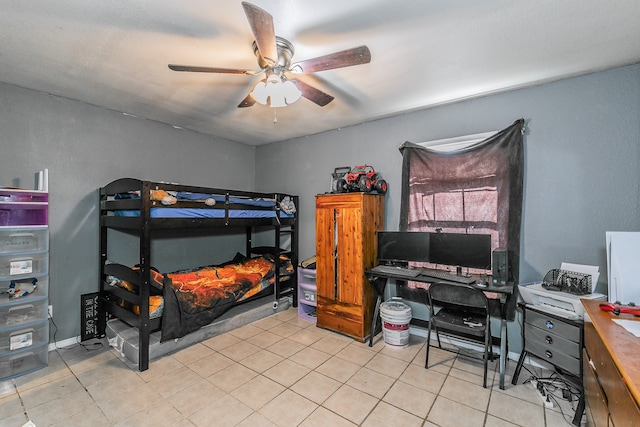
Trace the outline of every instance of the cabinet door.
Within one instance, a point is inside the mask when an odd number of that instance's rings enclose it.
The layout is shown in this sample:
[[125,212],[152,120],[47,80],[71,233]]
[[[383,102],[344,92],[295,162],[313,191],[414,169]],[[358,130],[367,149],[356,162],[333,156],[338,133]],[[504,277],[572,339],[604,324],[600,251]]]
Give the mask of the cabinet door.
[[317,295],[334,301],[337,297],[336,259],[337,253],[335,252],[336,226],[335,218],[337,214],[336,209],[332,208],[317,208],[316,213],[316,275]]
[[350,304],[360,304],[362,300],[362,282],[363,270],[362,247],[362,208],[356,205],[348,207],[340,206],[318,209],[316,218],[317,224],[317,277],[318,295],[333,300]]
[[358,205],[353,207],[340,209],[336,210],[336,220],[335,247],[337,255],[336,262],[336,281],[337,287],[336,300],[344,303],[362,305],[363,280],[362,233],[362,207]]

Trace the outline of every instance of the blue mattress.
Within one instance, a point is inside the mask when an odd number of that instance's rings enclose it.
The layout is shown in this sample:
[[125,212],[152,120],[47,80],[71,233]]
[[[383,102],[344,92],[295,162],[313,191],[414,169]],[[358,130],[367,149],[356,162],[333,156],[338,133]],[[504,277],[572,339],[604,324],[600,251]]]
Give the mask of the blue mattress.
[[[197,200],[214,199],[218,203],[225,203],[226,199],[225,195],[208,194],[202,193],[181,192],[177,192],[176,197],[179,200]],[[240,204],[249,206],[270,207],[275,206],[275,201],[271,199],[255,198],[254,199],[235,197],[229,197],[229,203]]]
[[[150,214],[151,218],[225,218],[225,209],[177,208],[159,207],[150,209]],[[269,210],[251,210],[229,209],[229,218],[275,218],[277,211]],[[138,210],[114,210],[115,216],[134,217],[138,217],[140,214]],[[280,218],[293,218],[295,214],[290,214],[280,211]]]
[[[266,209],[241,209],[236,208],[232,209],[226,207],[227,198],[225,195],[185,192],[176,192],[175,195],[178,201],[202,201],[208,199],[214,199],[218,208],[205,208],[160,207],[150,208],[150,214],[151,218],[225,218],[227,210],[229,218],[276,218],[276,210],[270,209],[276,207],[276,202],[274,199],[258,198],[228,197],[228,203],[238,205],[257,207]],[[138,210],[113,210],[115,216],[132,217],[137,217],[140,215]],[[134,193],[120,193],[115,196],[116,199],[120,199],[139,198],[139,195]],[[295,214],[289,214],[280,209],[280,218],[294,218]]]

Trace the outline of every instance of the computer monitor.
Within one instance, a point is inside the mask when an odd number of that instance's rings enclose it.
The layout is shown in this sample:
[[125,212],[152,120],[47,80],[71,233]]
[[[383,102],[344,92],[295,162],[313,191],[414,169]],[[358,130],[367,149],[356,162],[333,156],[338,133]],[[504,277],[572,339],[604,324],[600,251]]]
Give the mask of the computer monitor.
[[392,264],[411,261],[418,262],[427,262],[429,257],[429,233],[425,232],[402,232],[380,231],[377,234],[377,241],[378,259],[380,263]]
[[481,269],[487,270],[491,270],[491,235],[485,234],[475,234],[447,233],[442,232],[438,233],[429,233],[429,262],[435,264],[447,265]]

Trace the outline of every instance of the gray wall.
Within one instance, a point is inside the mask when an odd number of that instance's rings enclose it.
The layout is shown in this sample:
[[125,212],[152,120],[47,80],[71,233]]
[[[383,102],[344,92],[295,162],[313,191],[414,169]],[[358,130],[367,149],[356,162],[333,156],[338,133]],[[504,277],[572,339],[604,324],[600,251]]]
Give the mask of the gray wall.
[[[126,177],[246,190],[254,190],[255,149],[251,147],[129,116],[113,111],[0,83],[0,138],[2,150],[0,157],[0,184],[33,188],[35,171],[48,168],[50,177],[50,302],[54,310],[54,320],[58,328],[55,339],[60,340],[79,335],[80,294],[98,290],[98,236],[97,189],[114,179]],[[215,262],[227,260],[230,249],[226,247],[225,259],[216,258],[215,248],[202,242],[207,251],[187,251],[178,247],[169,253],[157,252],[151,262],[159,268],[180,268],[205,264],[204,259],[192,259],[199,255]],[[116,261],[129,262],[137,257],[135,242],[125,239],[123,256]],[[244,238],[238,248],[244,251]],[[217,239],[213,245],[221,245]]]
[[[418,142],[503,129],[519,118],[526,119],[525,150],[525,182],[521,250],[520,279],[522,283],[539,280],[552,268],[558,268],[563,261],[600,266],[601,278],[597,290],[606,294],[606,271],[605,230],[640,230],[640,64],[613,70],[424,110],[258,148],[256,176],[262,177],[257,186],[281,188],[300,195],[301,225],[301,260],[315,253],[314,194],[329,191],[330,175],[336,166],[351,166],[365,163],[373,165],[389,183],[390,190],[386,197],[386,230],[398,230],[400,205],[401,156],[398,147],[405,141]],[[519,323],[509,324],[510,350],[520,351]],[[323,112],[318,109],[318,120]]]

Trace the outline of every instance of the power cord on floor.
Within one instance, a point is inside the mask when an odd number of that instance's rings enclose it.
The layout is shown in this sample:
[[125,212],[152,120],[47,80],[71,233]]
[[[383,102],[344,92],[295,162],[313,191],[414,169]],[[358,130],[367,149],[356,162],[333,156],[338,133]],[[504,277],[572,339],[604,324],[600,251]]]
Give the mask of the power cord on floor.
[[86,344],[81,342],[77,336],[76,339],[76,344],[66,347],[61,348],[57,346],[56,336],[58,328],[50,311],[49,313],[49,319],[53,327],[53,342],[55,350],[69,350],[81,346],[88,351],[95,351],[104,348],[104,344],[100,341],[95,342]]
[[572,419],[571,414],[565,414],[560,404],[560,400],[565,400],[569,402],[571,408],[575,414],[580,396],[580,389],[569,381],[554,372],[549,377],[543,377],[536,374],[525,366],[522,366],[532,375],[522,383],[530,383],[540,396],[546,408],[550,408],[557,406],[564,419],[571,425]]

